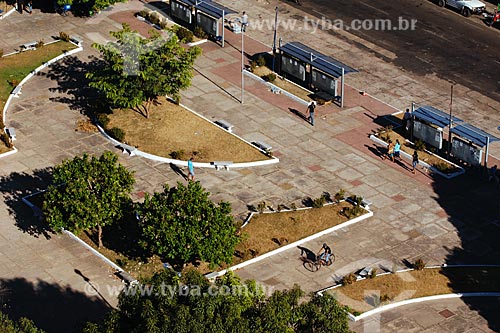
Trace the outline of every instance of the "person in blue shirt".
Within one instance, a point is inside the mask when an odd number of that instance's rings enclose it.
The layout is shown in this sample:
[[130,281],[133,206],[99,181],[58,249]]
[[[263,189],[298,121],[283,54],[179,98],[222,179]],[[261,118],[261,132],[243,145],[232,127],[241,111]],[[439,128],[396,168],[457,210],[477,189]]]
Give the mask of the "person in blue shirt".
[[394,157],[398,159],[401,159],[400,154],[401,145],[398,139],[396,139],[396,142],[394,146]]
[[193,162],[191,157],[188,161],[188,180],[194,181],[195,177],[194,170]]

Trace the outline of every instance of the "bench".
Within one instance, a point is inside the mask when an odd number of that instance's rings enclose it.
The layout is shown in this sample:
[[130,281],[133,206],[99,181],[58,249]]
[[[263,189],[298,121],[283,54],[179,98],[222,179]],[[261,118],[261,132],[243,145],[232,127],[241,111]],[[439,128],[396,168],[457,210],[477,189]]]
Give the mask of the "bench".
[[372,273],[373,269],[370,267],[366,267],[364,268],[357,274],[361,277],[366,277],[370,275]]
[[120,271],[115,274],[129,286],[134,286],[139,284],[139,281],[132,276],[127,272],[123,271]]
[[13,95],[15,96],[13,97],[18,97],[19,93],[20,95],[21,93],[22,86],[20,85],[19,85],[15,87],[11,93]]
[[363,199],[361,203],[362,206],[367,209],[371,209],[369,207],[372,203],[371,201],[367,199]]
[[80,38],[76,36],[70,36],[70,40],[75,43],[79,46],[81,46],[83,42],[84,41]]
[[254,144],[254,145],[267,153],[269,153],[271,150],[272,148],[273,147],[261,141],[255,141],[251,143]]
[[34,50],[35,50],[38,43],[36,42],[28,42],[30,43],[26,43],[22,45],[21,46],[21,51]]
[[11,141],[15,141],[16,139],[16,133],[14,128],[6,128],[6,131],[9,136],[11,140]]
[[228,132],[232,133],[232,128],[235,126],[224,120],[218,120],[214,123],[221,127],[228,131]]
[[228,170],[230,165],[234,164],[233,163],[232,161],[215,161],[210,163],[215,166],[216,170],[220,170],[218,169],[223,168],[227,170]]
[[125,144],[120,144],[120,146],[119,146],[122,150],[123,153],[127,153],[131,156],[134,156],[137,149],[136,147]]

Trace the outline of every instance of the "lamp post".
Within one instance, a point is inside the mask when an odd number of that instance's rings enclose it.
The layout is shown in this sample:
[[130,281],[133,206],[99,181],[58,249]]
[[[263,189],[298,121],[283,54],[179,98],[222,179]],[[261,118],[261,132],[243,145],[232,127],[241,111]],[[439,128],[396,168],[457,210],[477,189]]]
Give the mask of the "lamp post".
[[451,130],[453,125],[452,116],[453,96],[453,92],[454,84],[451,85],[450,104],[449,123],[449,131],[448,140],[447,151],[447,155],[448,159],[450,157],[451,147]]
[[242,26],[241,33],[242,37],[241,42],[241,100],[241,104],[244,104],[244,69],[245,71],[244,62],[244,35],[243,24]]
[[278,6],[276,6],[275,9],[275,21],[274,28],[273,47],[273,52],[272,67],[272,71],[275,72],[275,66],[276,48],[277,29],[278,15]]

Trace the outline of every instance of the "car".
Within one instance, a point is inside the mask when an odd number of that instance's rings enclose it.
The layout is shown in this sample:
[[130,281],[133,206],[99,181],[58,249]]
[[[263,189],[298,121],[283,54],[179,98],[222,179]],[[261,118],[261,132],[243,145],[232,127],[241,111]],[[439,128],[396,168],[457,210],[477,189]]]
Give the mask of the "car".
[[485,10],[485,4],[478,0],[438,0],[438,6],[443,7],[446,5],[457,9],[461,12],[463,16],[468,17],[474,14],[482,14]]

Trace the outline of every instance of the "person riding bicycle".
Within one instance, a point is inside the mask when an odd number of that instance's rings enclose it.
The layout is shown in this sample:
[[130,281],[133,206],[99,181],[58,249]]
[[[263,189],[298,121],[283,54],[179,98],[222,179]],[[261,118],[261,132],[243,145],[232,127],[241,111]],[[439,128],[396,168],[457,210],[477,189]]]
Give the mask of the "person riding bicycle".
[[326,263],[328,263],[330,259],[332,252],[330,247],[325,243],[323,243],[322,247],[318,252],[318,256],[319,260],[322,260]]

